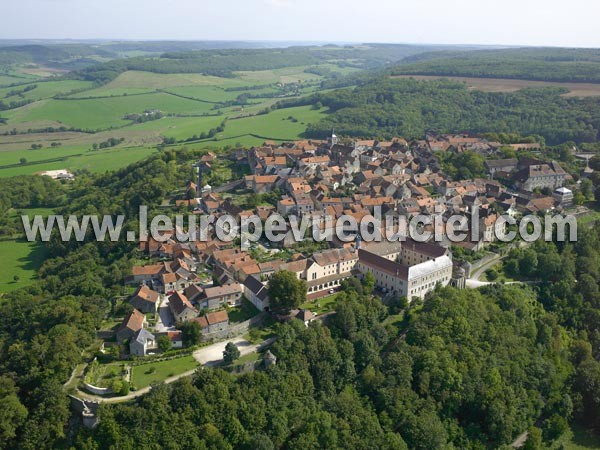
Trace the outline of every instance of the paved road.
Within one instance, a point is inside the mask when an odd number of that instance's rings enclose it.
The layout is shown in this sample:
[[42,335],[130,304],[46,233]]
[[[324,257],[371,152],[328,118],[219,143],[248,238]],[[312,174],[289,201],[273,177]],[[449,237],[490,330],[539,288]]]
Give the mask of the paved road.
[[472,273],[470,279],[474,280],[478,280],[485,271],[492,267],[499,262],[502,258],[500,255],[496,254],[496,256],[492,258]]
[[269,345],[264,343],[260,344],[253,344],[242,337],[238,337],[230,340],[219,342],[196,350],[193,354],[194,358],[202,365],[207,366],[214,366],[220,364],[223,358],[223,352],[227,343],[232,342],[237,346],[240,351],[240,355],[243,356],[258,351],[259,348],[264,345]]
[[156,327],[157,331],[162,332],[171,331],[175,330],[175,321],[173,316],[169,308],[169,301],[168,296],[164,296],[160,305],[158,309],[158,319]]

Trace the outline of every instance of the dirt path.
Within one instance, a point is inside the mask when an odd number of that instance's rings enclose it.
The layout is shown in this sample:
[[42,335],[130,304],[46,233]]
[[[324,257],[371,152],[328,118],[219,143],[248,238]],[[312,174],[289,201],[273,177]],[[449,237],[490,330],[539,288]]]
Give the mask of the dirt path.
[[528,431],[525,431],[525,432],[518,436],[515,440],[511,445],[514,448],[518,448],[522,447],[525,443],[528,437]]

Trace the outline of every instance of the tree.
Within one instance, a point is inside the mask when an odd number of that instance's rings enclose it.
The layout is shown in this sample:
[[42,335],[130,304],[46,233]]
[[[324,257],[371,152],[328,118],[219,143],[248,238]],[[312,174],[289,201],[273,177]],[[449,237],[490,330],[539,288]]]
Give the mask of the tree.
[[19,161],[21,165],[23,165],[27,163],[27,159],[23,157],[22,156]]
[[367,272],[363,280],[363,287],[364,293],[368,295],[372,293],[374,289],[375,285],[375,280],[374,276],[371,272]]
[[580,206],[584,203],[586,199],[584,195],[581,191],[576,191],[573,195],[573,201],[575,205]]
[[400,295],[396,295],[394,296],[393,296],[388,305],[390,308],[390,312],[394,314],[396,314],[401,311],[407,308],[409,303],[407,297],[405,296]]
[[307,289],[305,281],[298,279],[295,273],[286,270],[282,270],[275,273],[269,282],[269,302],[271,310],[280,314],[289,314],[290,310],[298,307],[301,303],[305,301]]
[[547,440],[552,441],[558,438],[562,435],[567,431],[569,427],[567,422],[565,418],[557,414],[555,414],[548,419],[547,419],[544,425],[544,435]]
[[240,352],[236,345],[232,342],[228,342],[230,343],[227,343],[224,351],[223,352],[223,357],[224,363],[228,365],[239,358],[240,356]]
[[177,324],[177,328],[182,331],[182,341],[184,346],[187,347],[199,344],[200,343],[202,334],[201,329],[198,323],[194,321],[189,322],[185,322]]
[[591,180],[587,178],[583,178],[582,180],[581,178],[581,187],[580,185],[581,192],[585,197],[586,199],[591,200],[593,199],[594,193],[593,188],[593,184]]
[[13,281],[16,283],[20,281],[20,279],[19,275],[14,275],[13,277]]
[[9,443],[16,437],[18,428],[22,425],[27,417],[28,413],[27,409],[21,403],[17,395],[17,391],[13,381],[7,377],[0,377],[0,447],[5,448],[10,448]]
[[120,389],[118,393],[120,394],[118,395],[124,396],[128,394],[130,389],[130,383],[126,380],[122,380]]
[[532,425],[528,431],[528,436],[526,441],[522,448],[524,450],[538,450],[542,449],[542,433],[540,429]]
[[158,337],[157,342],[158,348],[159,348],[161,352],[165,352],[171,349],[171,342],[168,336],[165,335]]
[[362,295],[363,293],[363,287],[361,283],[357,278],[353,277],[349,277],[349,278],[344,279],[341,284],[341,286],[342,290],[348,292],[346,291],[352,290],[356,292],[357,294]]
[[494,268],[490,268],[485,271],[486,276],[489,281],[495,281],[498,277],[499,276],[498,272]]

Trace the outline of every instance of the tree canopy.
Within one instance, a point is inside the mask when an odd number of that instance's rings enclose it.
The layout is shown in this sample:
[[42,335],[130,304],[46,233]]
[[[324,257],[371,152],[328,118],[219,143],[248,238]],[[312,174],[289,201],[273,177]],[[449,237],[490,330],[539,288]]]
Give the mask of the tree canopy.
[[274,273],[268,284],[269,302],[269,306],[272,311],[282,314],[288,314],[290,310],[296,308],[305,301],[307,289],[305,281],[298,279],[295,273],[284,270]]

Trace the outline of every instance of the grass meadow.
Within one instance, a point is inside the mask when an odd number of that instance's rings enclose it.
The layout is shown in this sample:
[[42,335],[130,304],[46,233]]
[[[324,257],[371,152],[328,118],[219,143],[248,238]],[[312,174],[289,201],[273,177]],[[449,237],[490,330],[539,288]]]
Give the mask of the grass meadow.
[[[35,242],[28,242],[24,240],[0,240],[0,267],[0,293],[9,292],[32,284],[36,276],[36,272],[44,261],[45,255],[45,250],[42,244]],[[19,277],[18,281],[13,280],[15,276]]]

